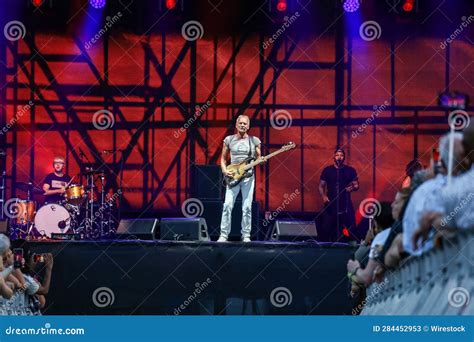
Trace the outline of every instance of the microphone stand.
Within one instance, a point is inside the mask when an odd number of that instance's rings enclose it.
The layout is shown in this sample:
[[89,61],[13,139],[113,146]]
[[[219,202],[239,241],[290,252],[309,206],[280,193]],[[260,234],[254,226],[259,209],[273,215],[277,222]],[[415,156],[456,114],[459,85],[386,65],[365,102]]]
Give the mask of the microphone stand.
[[0,215],[0,219],[3,220],[5,219],[4,207],[5,203],[6,185],[6,173],[5,169],[2,173],[2,179],[0,188],[1,192],[0,199],[0,210],[1,208]]
[[85,154],[84,154],[81,149],[79,153],[80,161],[80,178],[79,182],[82,186],[83,182],[83,171],[82,173],[84,166],[84,162],[83,158],[85,157]]
[[87,172],[86,179],[86,202],[85,225],[85,233],[86,239],[90,238],[92,233],[94,216],[93,210],[94,182],[94,171],[92,163],[84,152],[79,148],[80,153],[81,157],[81,164],[83,156],[91,166],[90,168],[84,168],[84,164],[81,165],[82,168],[81,173],[81,185],[82,183],[82,174],[85,170]]

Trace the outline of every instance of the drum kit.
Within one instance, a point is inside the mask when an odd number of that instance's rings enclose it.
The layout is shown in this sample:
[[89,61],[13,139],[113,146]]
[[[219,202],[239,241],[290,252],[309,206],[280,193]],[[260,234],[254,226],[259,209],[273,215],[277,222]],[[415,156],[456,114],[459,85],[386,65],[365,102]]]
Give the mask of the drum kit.
[[[46,203],[37,209],[37,202],[32,199],[34,194],[44,194],[43,190],[30,183],[19,182],[15,184],[16,188],[27,193],[27,200],[17,199],[9,204],[10,216],[10,238],[15,239],[41,239],[54,238],[65,239],[69,238],[89,240],[112,238],[115,234],[116,224],[113,214],[116,207],[114,199],[106,199],[105,190],[105,179],[104,172],[87,168],[82,175],[86,175],[86,187],[79,183],[72,183],[74,179],[65,187],[64,199],[57,203]],[[98,180],[100,187],[100,200],[97,200],[97,188],[95,184]]]

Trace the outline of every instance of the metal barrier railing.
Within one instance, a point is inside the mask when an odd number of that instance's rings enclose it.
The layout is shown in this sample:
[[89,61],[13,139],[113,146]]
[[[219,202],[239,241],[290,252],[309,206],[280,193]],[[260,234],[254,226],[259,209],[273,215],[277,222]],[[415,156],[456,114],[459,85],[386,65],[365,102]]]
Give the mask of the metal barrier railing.
[[371,285],[367,290],[367,295],[361,315],[474,315],[474,229],[460,231],[454,239],[444,240],[442,248],[434,249],[418,257],[411,257],[405,261],[401,267],[394,271],[387,273],[382,283]]

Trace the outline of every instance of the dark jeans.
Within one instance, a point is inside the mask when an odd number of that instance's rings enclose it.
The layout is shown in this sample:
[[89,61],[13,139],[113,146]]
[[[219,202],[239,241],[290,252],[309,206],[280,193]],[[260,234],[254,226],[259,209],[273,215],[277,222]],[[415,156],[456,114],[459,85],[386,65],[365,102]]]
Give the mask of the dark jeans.
[[[329,241],[336,242],[347,242],[355,240],[355,236],[351,232],[356,229],[354,211],[351,205],[344,213],[337,213],[337,209],[335,205],[324,206],[323,213],[323,219],[322,221],[323,225],[322,229],[325,233],[323,238],[325,238]],[[343,230],[347,228],[349,236],[344,235]]]

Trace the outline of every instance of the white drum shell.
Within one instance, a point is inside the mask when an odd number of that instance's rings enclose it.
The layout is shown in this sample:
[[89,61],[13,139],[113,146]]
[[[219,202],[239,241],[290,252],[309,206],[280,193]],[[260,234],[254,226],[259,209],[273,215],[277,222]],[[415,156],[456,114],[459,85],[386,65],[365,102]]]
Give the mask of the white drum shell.
[[[67,209],[60,205],[52,203],[53,204],[47,204],[41,207],[37,212],[34,220],[37,231],[44,234],[50,238],[52,233],[66,233],[70,226],[71,221],[71,217]],[[60,222],[64,222],[65,226],[62,230],[60,227]]]

